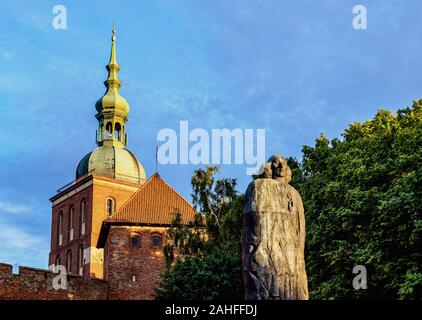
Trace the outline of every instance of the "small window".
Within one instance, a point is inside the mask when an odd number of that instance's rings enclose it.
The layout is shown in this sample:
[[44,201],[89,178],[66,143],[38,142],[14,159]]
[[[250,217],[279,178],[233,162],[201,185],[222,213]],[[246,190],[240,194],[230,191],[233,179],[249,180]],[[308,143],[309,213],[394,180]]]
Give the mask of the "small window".
[[59,215],[58,229],[58,233],[61,234],[62,234],[63,224],[63,212],[60,212]]
[[70,250],[67,252],[66,259],[66,270],[68,273],[72,273],[72,253]]
[[99,141],[103,140],[104,132],[104,125],[105,124],[101,123],[98,136],[98,141]]
[[56,258],[54,267],[53,271],[56,272],[58,272],[58,268],[61,264],[61,259],[59,254]]
[[73,204],[70,208],[69,217],[69,223],[70,229],[73,229],[74,225],[74,208]]
[[153,236],[152,237],[152,247],[155,248],[159,248],[161,247],[161,243],[162,241],[161,236],[155,235]]
[[62,244],[63,238],[62,233],[63,235],[63,213],[64,212],[60,211],[58,219],[58,236],[57,238],[58,246],[61,246]]
[[68,219],[69,217],[68,226],[68,242],[69,242],[73,240],[73,236],[74,220],[74,207],[73,204],[70,208],[69,213]]
[[115,140],[119,140],[120,142],[121,138],[121,127],[120,123],[116,123],[115,126],[114,134],[114,138]]
[[131,236],[130,241],[131,248],[132,247],[140,247],[141,245],[141,236],[139,235],[133,235],[135,236]]
[[86,203],[85,199],[83,199],[80,204],[80,208],[79,223],[79,236],[83,236],[85,233],[86,212]]
[[80,245],[78,251],[78,274],[81,276],[83,276],[84,258],[83,256],[84,254],[84,249],[82,245]]
[[109,198],[107,198],[106,203],[106,207],[107,215],[110,216],[114,213],[115,207],[115,203],[113,199]]
[[111,140],[113,136],[112,135],[112,128],[113,126],[111,122],[108,122],[106,125],[106,139]]

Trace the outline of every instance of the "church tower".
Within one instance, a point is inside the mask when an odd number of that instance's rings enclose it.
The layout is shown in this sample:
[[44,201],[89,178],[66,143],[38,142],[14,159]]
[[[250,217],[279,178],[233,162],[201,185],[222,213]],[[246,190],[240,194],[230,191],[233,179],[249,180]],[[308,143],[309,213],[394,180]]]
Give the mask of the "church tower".
[[119,209],[139,188],[146,180],[145,170],[134,154],[126,148],[128,141],[128,135],[126,131],[126,125],[130,108],[128,103],[119,91],[121,83],[117,76],[120,69],[116,55],[116,40],[115,29],[113,24],[110,59],[107,66],[108,76],[105,82],[106,92],[95,106],[97,112],[96,117],[99,123],[96,135],[97,148],[82,158],[77,167],[75,180],[58,190],[56,195],[51,198],[52,210],[51,247],[49,258],[49,268],[54,269],[60,265],[65,267],[68,273],[81,275],[87,277],[103,278],[103,264],[104,258],[103,249],[96,247],[100,231],[103,221]]

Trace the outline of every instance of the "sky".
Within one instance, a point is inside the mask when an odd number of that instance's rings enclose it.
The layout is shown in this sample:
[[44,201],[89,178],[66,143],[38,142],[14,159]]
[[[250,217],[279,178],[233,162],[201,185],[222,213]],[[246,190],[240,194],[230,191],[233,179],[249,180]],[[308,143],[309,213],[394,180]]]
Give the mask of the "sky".
[[[188,120],[190,129],[202,128],[210,132],[214,128],[266,129],[265,155],[276,154],[301,158],[302,145],[311,145],[322,132],[330,138],[338,137],[350,123],[371,119],[380,107],[393,111],[411,105],[413,100],[422,99],[422,27],[420,23],[421,0],[354,1],[342,0],[230,0],[164,0],[144,1],[0,0],[0,114],[3,136],[0,148],[0,262],[43,268],[47,267],[50,242],[51,204],[48,199],[61,187],[74,179],[77,164],[82,157],[95,148],[95,103],[104,93],[105,67],[109,57],[112,20],[116,22],[117,58],[120,65],[121,93],[131,106],[127,128],[129,139],[128,148],[136,154],[150,176],[155,170],[155,152],[158,131],[169,127],[179,132],[179,122]],[[194,170],[203,165],[158,165],[160,175],[190,202],[190,179]],[[237,178],[239,192],[244,192],[251,179],[245,173],[245,165],[222,165],[220,177]],[[353,8],[357,3],[367,7],[367,30],[353,29]],[[65,5],[67,13],[67,29],[59,30],[52,27],[55,5]]]

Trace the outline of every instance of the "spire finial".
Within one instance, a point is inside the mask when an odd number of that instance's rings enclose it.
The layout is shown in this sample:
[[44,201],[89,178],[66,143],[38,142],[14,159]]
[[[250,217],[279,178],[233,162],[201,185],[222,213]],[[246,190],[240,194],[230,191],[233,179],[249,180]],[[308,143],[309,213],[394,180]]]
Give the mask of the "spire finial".
[[111,50],[109,66],[110,65],[114,64],[117,65],[116,54],[116,42],[115,27],[115,23],[113,19],[112,32],[112,45]]
[[116,40],[115,33],[115,22],[113,19],[112,30],[112,41],[115,41]]
[[126,146],[127,142],[127,136],[124,126],[128,119],[129,105],[125,99],[120,95],[119,90],[121,83],[118,78],[118,74],[120,67],[117,62],[116,53],[116,46],[115,25],[113,20],[112,33],[112,40],[109,64],[105,67],[108,71],[108,75],[107,79],[104,83],[106,87],[106,92],[100,100],[96,104],[96,109],[98,113],[96,116],[100,124],[99,133],[97,137],[97,141],[98,145],[104,145],[104,144],[122,147]]

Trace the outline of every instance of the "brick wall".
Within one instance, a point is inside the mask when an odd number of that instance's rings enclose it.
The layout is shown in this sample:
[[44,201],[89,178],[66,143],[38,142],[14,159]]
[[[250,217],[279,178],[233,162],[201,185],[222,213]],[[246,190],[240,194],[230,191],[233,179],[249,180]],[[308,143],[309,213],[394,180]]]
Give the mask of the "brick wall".
[[92,209],[90,232],[90,241],[89,245],[92,251],[91,255],[90,264],[91,276],[103,279],[103,272],[104,268],[103,261],[103,249],[96,249],[99,235],[103,221],[107,218],[106,207],[106,199],[111,197],[115,202],[115,211],[119,210],[124,203],[138,190],[139,186],[116,180],[102,177],[94,177]]
[[[73,194],[57,204],[53,205],[52,210],[51,244],[51,249],[49,257],[49,265],[53,265],[60,255],[61,265],[66,266],[66,260],[67,252],[71,252],[72,256],[71,263],[71,269],[67,271],[78,275],[78,249],[80,245],[85,249],[89,247],[92,204],[92,185],[91,185]],[[82,235],[81,231],[82,227],[80,223],[81,205],[82,201],[85,201],[85,231]],[[73,225],[73,238],[71,241],[69,235],[69,217],[70,209],[73,205],[74,210]],[[62,244],[58,246],[58,228],[59,214],[63,212],[62,233]],[[87,259],[88,263],[84,265],[83,276],[90,276],[89,259]]]
[[90,279],[72,275],[67,275],[67,290],[57,290],[53,288],[53,278],[58,275],[50,271],[25,267],[19,267],[19,274],[13,274],[11,265],[0,263],[0,300],[106,300],[108,297],[108,282],[103,280],[95,279]]
[[[52,217],[51,240],[51,249],[49,257],[49,265],[53,265],[58,257],[60,257],[61,265],[66,266],[66,261],[67,253],[71,251],[71,267],[69,272],[75,274],[79,274],[78,257],[79,247],[82,246],[84,250],[85,263],[83,267],[83,276],[88,277],[103,278],[103,250],[96,248],[99,234],[103,220],[107,217],[106,210],[106,198],[112,198],[115,202],[115,210],[119,209],[140,186],[111,179],[100,177],[89,176],[80,181],[73,187],[57,195],[52,198]],[[85,201],[85,232],[81,236],[80,214],[82,201]],[[58,246],[58,222],[60,213],[63,213],[62,232],[62,244]],[[71,240],[69,236],[70,210],[72,206],[74,208],[73,231],[73,239]]]
[[[142,299],[154,299],[154,290],[161,278],[165,265],[165,259],[163,253],[163,246],[167,241],[167,228],[159,227],[127,226],[111,226],[107,241],[105,248],[105,275],[110,285],[109,298],[121,300]],[[138,247],[131,247],[131,236],[138,235],[142,238]],[[161,237],[161,245],[155,249],[152,244],[152,237],[157,235]]]

